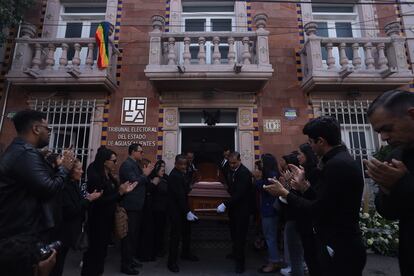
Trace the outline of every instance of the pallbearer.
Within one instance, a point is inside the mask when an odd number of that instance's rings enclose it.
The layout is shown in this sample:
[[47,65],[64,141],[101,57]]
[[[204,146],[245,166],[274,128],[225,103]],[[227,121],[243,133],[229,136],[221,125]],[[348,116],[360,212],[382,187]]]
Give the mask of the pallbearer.
[[217,213],[223,213],[228,209],[229,220],[232,243],[232,251],[228,257],[234,258],[236,263],[236,273],[243,273],[245,268],[245,246],[248,229],[250,215],[252,206],[251,202],[252,195],[254,194],[252,182],[252,176],[250,172],[241,162],[240,153],[234,152],[229,155],[228,163],[230,167],[229,178],[229,192],[231,196],[230,199],[221,204],[217,208]]

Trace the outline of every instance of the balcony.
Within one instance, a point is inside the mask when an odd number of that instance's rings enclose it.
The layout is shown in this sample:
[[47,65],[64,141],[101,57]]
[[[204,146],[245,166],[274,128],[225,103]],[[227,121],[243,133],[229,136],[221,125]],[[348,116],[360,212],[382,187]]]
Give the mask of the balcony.
[[[273,72],[272,66],[269,61],[269,51],[268,38],[269,32],[264,29],[267,21],[267,15],[259,14],[254,17],[257,30],[244,32],[166,32],[162,31],[164,24],[164,18],[160,16],[153,16],[153,31],[149,33],[150,39],[149,62],[145,70],[145,74],[159,91],[204,91],[208,90],[227,91],[241,91],[255,92],[261,89],[272,76]],[[227,49],[224,53],[220,50],[223,46]],[[206,55],[211,52],[210,56]]]
[[21,37],[16,39],[16,48],[15,55],[12,66],[7,75],[7,79],[15,86],[30,86],[32,90],[37,90],[41,91],[50,90],[55,90],[58,86],[60,90],[69,91],[103,91],[112,92],[116,90],[116,70],[117,58],[119,51],[114,47],[112,43],[109,43],[109,55],[110,59],[108,68],[101,70],[97,68],[96,61],[94,57],[94,50],[96,46],[95,38],[34,38],[36,29],[33,25],[23,24],[21,27]]
[[315,90],[322,91],[355,90],[353,89],[383,91],[406,85],[413,79],[413,75],[408,66],[405,45],[405,38],[400,36],[400,27],[399,23],[395,22],[389,24],[384,28],[388,37],[330,38],[316,36],[317,26],[313,21],[305,25],[305,31],[307,35],[307,40],[301,52],[302,69],[303,75],[302,88],[307,92]]

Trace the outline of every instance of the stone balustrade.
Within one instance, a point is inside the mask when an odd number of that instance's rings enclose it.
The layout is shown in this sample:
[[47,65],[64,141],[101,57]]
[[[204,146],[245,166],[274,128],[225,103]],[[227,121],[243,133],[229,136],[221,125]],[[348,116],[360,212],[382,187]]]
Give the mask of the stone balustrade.
[[34,38],[34,26],[25,23],[21,28],[21,37],[16,39],[16,51],[12,66],[7,77],[14,85],[44,85],[46,81],[50,85],[94,85],[103,86],[113,92],[116,88],[116,71],[117,57],[120,53],[113,44],[109,42],[109,66],[104,69],[98,69],[96,62],[96,54],[97,50],[95,38]]
[[379,86],[383,85],[384,89],[388,89],[409,83],[414,76],[408,67],[404,43],[406,38],[400,36],[400,26],[398,22],[387,24],[386,29],[387,37],[366,37],[334,38],[320,37],[316,35],[317,27],[317,23],[311,22],[305,25],[305,31],[307,35],[307,40],[301,52],[301,57],[303,77],[302,86],[306,91],[312,90],[316,88],[326,88],[339,89],[351,86],[358,85],[358,87],[369,86]]
[[150,38],[149,61],[145,70],[146,76],[157,85],[157,81],[164,82],[168,80],[186,80],[203,79],[204,81],[234,79],[242,80],[247,79],[265,82],[272,76],[273,70],[269,58],[269,47],[268,40],[269,32],[265,29],[267,18],[266,14],[257,14],[254,19],[256,26],[256,31],[232,32],[219,31],[205,32],[167,32],[163,30],[165,21],[163,17],[157,15],[152,17],[153,31],[149,33]]

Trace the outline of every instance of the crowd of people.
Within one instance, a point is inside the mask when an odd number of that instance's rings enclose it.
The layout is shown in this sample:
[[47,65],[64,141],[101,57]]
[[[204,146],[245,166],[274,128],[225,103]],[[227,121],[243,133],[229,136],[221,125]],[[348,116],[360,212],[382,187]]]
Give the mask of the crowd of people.
[[[145,158],[142,145],[132,143],[128,148],[128,158],[117,167],[117,153],[103,146],[98,149],[94,160],[86,169],[87,182],[82,184],[85,175],[82,164],[70,148],[58,154],[43,150],[49,143],[50,129],[43,113],[32,110],[22,110],[14,116],[13,121],[18,135],[0,158],[0,274],[7,276],[58,276],[63,274],[66,255],[70,249],[83,249],[81,276],[103,275],[108,246],[114,241],[114,228],[119,228],[118,213],[126,217],[120,239],[121,255],[120,272],[129,275],[137,275],[145,263],[167,254],[167,268],[172,272],[179,273],[179,258],[193,262],[200,261],[191,249],[191,224],[198,219],[197,214],[191,210],[188,199],[197,169],[193,152],[176,155],[174,167],[167,176],[165,162],[158,159],[155,163]],[[310,120],[304,127],[303,132],[309,139],[291,153],[278,158],[269,153],[263,154],[252,172],[242,164],[240,153],[224,149],[222,159],[218,164],[230,197],[217,205],[216,213],[228,213],[232,249],[226,257],[234,261],[236,274],[245,272],[245,253],[249,226],[252,215],[256,217],[267,247],[267,262],[257,270],[262,273],[279,273],[283,275],[340,276],[361,276],[366,262],[366,253],[359,225],[359,216],[364,185],[363,171],[342,143],[340,123],[333,117],[324,116]],[[414,245],[414,211],[411,201],[414,189],[414,93],[396,90],[384,93],[370,105],[367,116],[374,129],[393,148],[384,160],[373,158],[364,161],[366,173],[380,186],[375,202],[378,212],[388,219],[400,221],[399,263],[402,276],[414,276],[414,266],[410,261],[410,252]],[[44,258],[39,247],[61,240],[61,245]]]

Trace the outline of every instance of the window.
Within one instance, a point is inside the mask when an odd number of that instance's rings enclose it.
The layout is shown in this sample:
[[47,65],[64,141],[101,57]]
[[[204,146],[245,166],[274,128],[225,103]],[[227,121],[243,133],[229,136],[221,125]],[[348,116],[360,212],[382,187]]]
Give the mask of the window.
[[[188,32],[219,32],[233,31],[233,26],[235,21],[234,16],[234,1],[207,1],[203,2],[183,1],[183,12],[182,16],[183,24],[183,31]],[[219,50],[221,54],[221,63],[227,63],[227,56],[229,49],[228,45],[225,40],[219,43]],[[191,63],[196,64],[198,63],[199,44],[195,43],[190,44]],[[206,59],[206,64],[211,64],[213,59],[212,57],[214,49],[212,42],[207,41],[205,45]]]
[[[69,4],[62,7],[60,16],[60,20],[58,32],[58,38],[83,38],[94,37],[98,25],[101,21],[105,20],[106,6],[105,4],[96,4],[80,5],[74,6]],[[71,61],[74,55],[74,48],[70,47],[68,50],[68,60]],[[81,60],[85,60],[87,53],[87,48],[83,47],[81,50]],[[97,57],[97,47],[95,47],[93,55],[95,61]],[[56,52],[56,56],[60,58],[61,50],[59,47]]]
[[52,128],[49,145],[49,149],[54,152],[60,152],[64,149],[73,146],[76,157],[83,163],[83,169],[85,172],[90,159],[91,149],[91,127],[94,121],[97,100],[88,100],[80,99],[78,100],[35,100],[31,102],[31,108],[45,113],[50,127]]
[[[339,38],[344,37],[361,37],[358,22],[358,15],[355,11],[355,6],[351,5],[323,5],[313,4],[312,6],[313,20],[318,24],[317,35],[323,37],[335,37]],[[346,47],[346,54],[349,60],[353,60],[353,52],[351,47]],[[339,56],[338,49],[334,48],[333,54],[336,59],[336,64],[339,64]],[[322,57],[325,62],[327,59],[327,50],[322,47]],[[360,56],[364,55],[361,51]]]
[[363,164],[362,160],[370,157],[378,150],[381,143],[378,134],[375,133],[367,118],[367,111],[370,101],[353,101],[322,100],[312,103],[317,110],[318,115],[326,115],[334,117],[341,123],[341,134],[342,140],[349,150],[351,154],[359,163],[362,169]]

